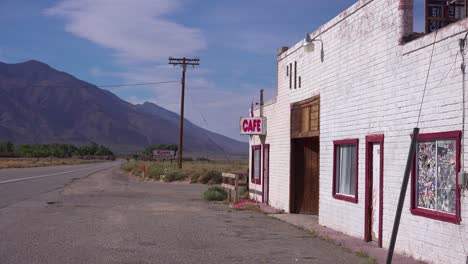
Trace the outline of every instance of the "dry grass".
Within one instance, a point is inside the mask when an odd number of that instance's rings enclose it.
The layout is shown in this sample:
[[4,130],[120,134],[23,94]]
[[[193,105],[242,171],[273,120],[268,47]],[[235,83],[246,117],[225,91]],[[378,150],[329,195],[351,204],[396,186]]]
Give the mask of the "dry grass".
[[248,165],[248,161],[244,160],[240,161],[233,161],[230,163],[226,161],[184,161],[182,170],[177,167],[177,162],[172,163],[168,162],[136,161],[132,160],[122,164],[121,169],[135,176],[157,180],[162,180],[167,182],[184,180],[188,180],[192,183],[215,184],[219,184],[221,180],[221,172],[227,172],[236,173],[247,172]]
[[73,165],[99,162],[102,160],[93,160],[71,159],[62,159],[56,158],[52,159],[46,158],[0,158],[0,169],[11,168],[19,168],[42,167],[50,166],[65,165]]

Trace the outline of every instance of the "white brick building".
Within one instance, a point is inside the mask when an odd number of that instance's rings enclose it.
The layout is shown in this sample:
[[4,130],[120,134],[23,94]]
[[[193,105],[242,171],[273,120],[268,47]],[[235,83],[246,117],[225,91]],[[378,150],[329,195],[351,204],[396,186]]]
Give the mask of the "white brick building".
[[[375,240],[384,247],[388,246],[413,128],[416,126],[425,86],[425,92],[419,124],[421,130],[414,168],[406,196],[396,248],[397,252],[404,253],[425,261],[436,263],[467,263],[468,247],[468,200],[465,196],[466,192],[456,184],[458,170],[463,170],[463,164],[468,164],[468,157],[463,150],[464,135],[460,137],[463,129],[463,75],[460,67],[463,57],[460,52],[459,41],[468,30],[468,20],[464,19],[412,40],[413,26],[413,0],[361,0],[309,35],[315,45],[304,46],[304,39],[288,49],[279,50],[277,73],[278,86],[276,97],[264,105],[263,114],[267,119],[267,133],[265,137],[254,136],[250,139],[252,180],[250,186],[252,197],[263,201],[287,212],[318,213],[320,224],[366,240]],[[318,124],[314,111],[319,110],[319,128],[313,127]],[[262,144],[270,150],[263,151]],[[261,114],[258,108],[254,114]]]

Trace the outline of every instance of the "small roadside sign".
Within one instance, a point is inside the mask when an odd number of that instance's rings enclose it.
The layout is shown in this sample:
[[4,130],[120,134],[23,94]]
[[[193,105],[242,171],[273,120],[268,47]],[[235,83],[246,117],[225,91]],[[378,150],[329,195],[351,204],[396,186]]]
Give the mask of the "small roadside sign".
[[153,150],[153,159],[158,160],[174,160],[175,158],[175,151],[173,150]]

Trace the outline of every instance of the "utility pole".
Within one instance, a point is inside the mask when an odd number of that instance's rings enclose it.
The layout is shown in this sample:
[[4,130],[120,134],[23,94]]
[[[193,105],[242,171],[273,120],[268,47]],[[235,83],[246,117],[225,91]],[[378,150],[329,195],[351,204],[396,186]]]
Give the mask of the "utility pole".
[[181,105],[180,118],[179,141],[179,149],[178,147],[179,154],[178,152],[179,156],[178,164],[179,168],[182,168],[183,142],[183,138],[184,116],[184,108],[185,86],[185,78],[187,65],[191,65],[193,67],[199,65],[199,58],[187,58],[185,57],[181,58],[177,58],[169,57],[169,64],[176,66],[177,65],[181,65],[182,69],[181,90]]

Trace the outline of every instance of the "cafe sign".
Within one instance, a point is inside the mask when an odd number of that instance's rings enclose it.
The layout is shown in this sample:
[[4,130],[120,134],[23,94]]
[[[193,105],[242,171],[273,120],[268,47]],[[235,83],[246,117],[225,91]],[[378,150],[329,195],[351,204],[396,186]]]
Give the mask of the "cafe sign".
[[242,117],[240,120],[240,134],[243,135],[266,135],[267,129],[266,118],[264,117]]

